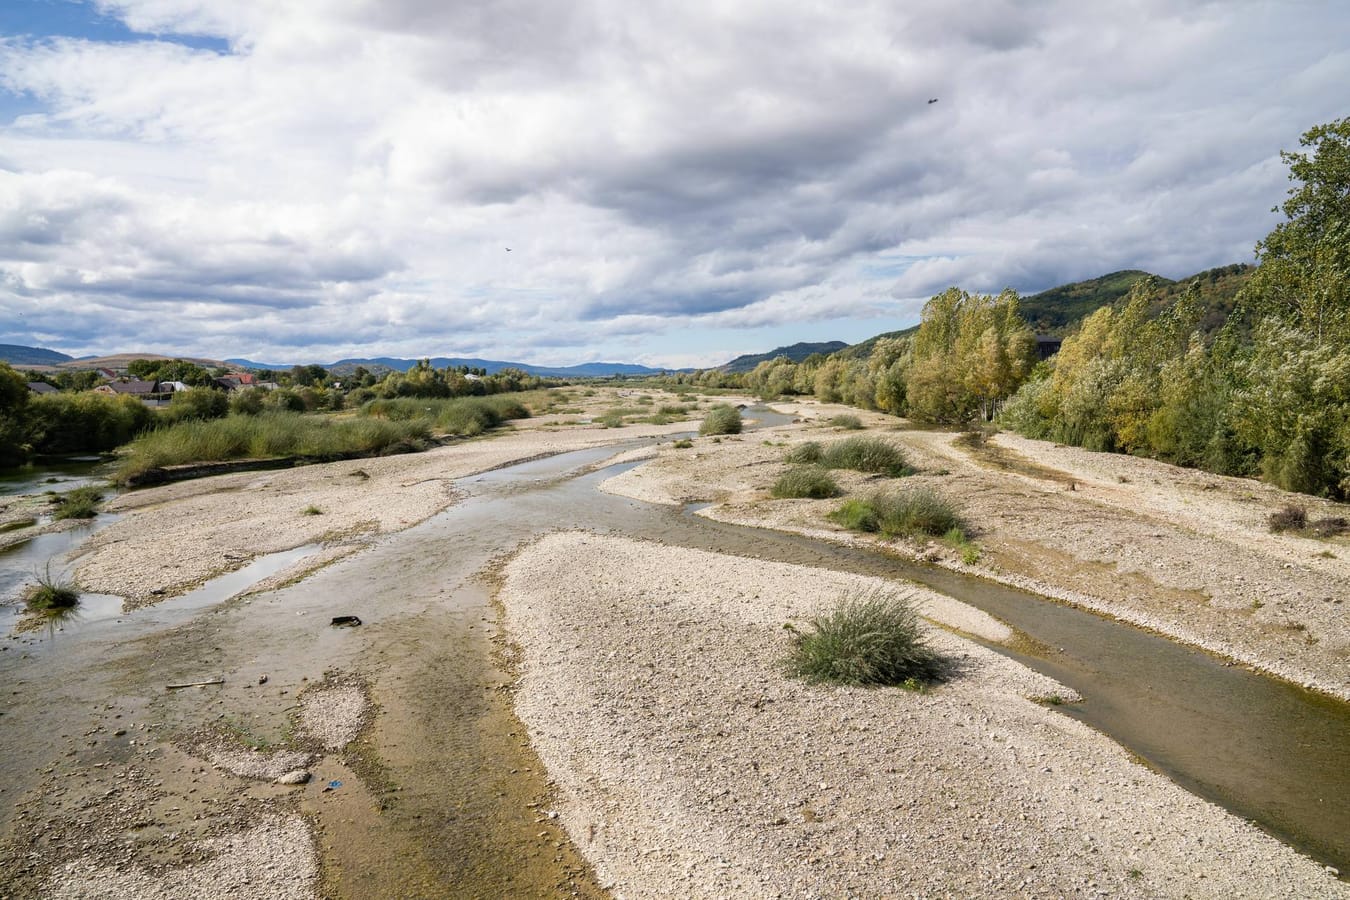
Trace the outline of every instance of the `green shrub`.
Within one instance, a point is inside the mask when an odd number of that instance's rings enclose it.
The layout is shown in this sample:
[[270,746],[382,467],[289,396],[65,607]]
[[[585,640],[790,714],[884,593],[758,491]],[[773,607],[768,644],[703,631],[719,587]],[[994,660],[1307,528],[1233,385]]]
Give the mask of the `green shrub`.
[[946,667],[943,658],[924,641],[916,613],[905,597],[878,590],[865,594],[845,597],[835,611],[811,621],[811,632],[800,632],[788,625],[793,634],[793,646],[786,663],[789,673],[814,682],[829,681],[855,685],[900,685],[917,687],[942,678]]
[[700,435],[715,435],[738,434],[742,431],[743,424],[739,410],[729,404],[718,404],[709,409],[699,429]]
[[67,492],[59,496],[53,518],[57,520],[70,519],[92,519],[97,514],[99,502],[103,499],[103,493],[99,488],[92,486],[83,486]]
[[606,413],[595,422],[605,428],[622,428],[625,424],[625,420],[621,411],[611,411]]
[[661,405],[658,409],[658,414],[672,417],[683,416],[689,412],[689,407],[682,405]]
[[846,499],[843,504],[832,512],[828,514],[828,518],[849,530],[873,533],[880,531],[880,520],[876,510],[871,502],[856,498]]
[[849,414],[835,416],[827,420],[826,424],[838,428],[849,430],[861,430],[865,427],[858,416]]
[[481,397],[441,398],[403,398],[374,400],[367,403],[360,410],[361,416],[403,422],[422,420],[430,428],[441,433],[464,437],[476,436],[508,420],[528,418],[530,413],[520,400],[506,395]]
[[161,423],[168,424],[190,420],[203,420],[221,418],[229,413],[231,405],[230,399],[224,391],[205,387],[194,387],[173,394],[168,407],[160,413]]
[[837,496],[840,492],[837,484],[827,471],[817,466],[803,466],[790,469],[781,475],[771,488],[771,495],[776,498],[804,498],[819,499]]
[[693,447],[693,442],[688,439],[681,439],[674,441],[672,446],[677,449],[687,449]]
[[808,441],[798,445],[788,452],[784,458],[787,463],[802,464],[821,463],[823,454],[823,446],[817,441]]
[[949,535],[955,528],[964,534],[968,528],[952,506],[934,492],[922,488],[892,493],[879,492],[866,499],[851,498],[828,516],[831,520],[851,530],[878,533],[888,536],[932,536]]
[[128,442],[153,424],[155,413],[138,399],[124,395],[116,396],[87,391],[71,394],[51,394],[34,396],[27,404],[29,441],[35,453],[55,455],[112,450]]
[[24,591],[22,599],[28,612],[55,618],[65,615],[78,606],[80,596],[78,586],[73,582],[52,576],[49,567],[44,574],[36,577],[36,584],[30,586]]
[[236,391],[229,399],[229,412],[238,415],[257,415],[264,409],[264,401],[268,391],[258,386]]
[[820,462],[828,468],[853,470],[868,473],[877,473],[895,477],[911,473],[903,454],[899,448],[880,437],[854,436],[831,444],[824,448]]

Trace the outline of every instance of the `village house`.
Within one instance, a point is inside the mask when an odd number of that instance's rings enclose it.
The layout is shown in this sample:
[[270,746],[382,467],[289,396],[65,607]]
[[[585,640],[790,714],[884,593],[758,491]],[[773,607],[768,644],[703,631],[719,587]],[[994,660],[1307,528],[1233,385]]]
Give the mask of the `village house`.
[[115,381],[95,387],[94,392],[113,395],[127,395],[136,397],[140,399],[147,399],[152,395],[158,393],[157,382],[149,381],[129,380],[131,381]]
[[28,382],[27,386],[30,392],[36,394],[52,394],[59,393],[59,389],[51,385],[44,382]]

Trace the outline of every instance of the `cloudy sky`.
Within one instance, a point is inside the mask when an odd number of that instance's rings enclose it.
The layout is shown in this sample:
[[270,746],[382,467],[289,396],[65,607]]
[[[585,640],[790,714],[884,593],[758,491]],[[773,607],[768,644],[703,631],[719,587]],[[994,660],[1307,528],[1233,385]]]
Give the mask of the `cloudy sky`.
[[1174,277],[1251,257],[1288,185],[1278,150],[1293,148],[1304,129],[1350,113],[1350,16],[1341,2],[827,0],[5,0],[0,16],[0,341],[82,353],[145,351],[298,363],[368,355],[460,355],[561,365],[599,359],[675,366],[712,364],[800,340],[855,340],[914,323],[925,299],[945,287],[1029,292],[1127,267]]

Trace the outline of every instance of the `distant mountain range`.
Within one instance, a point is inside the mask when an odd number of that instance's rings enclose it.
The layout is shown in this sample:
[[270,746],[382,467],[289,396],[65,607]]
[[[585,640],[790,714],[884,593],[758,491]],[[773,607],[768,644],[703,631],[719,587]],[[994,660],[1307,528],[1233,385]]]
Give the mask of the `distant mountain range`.
[[[647,367],[635,364],[596,362],[563,367],[540,366],[524,363],[471,358],[434,357],[429,359],[430,366],[441,368],[465,366],[485,370],[489,375],[510,368],[543,377],[605,377],[617,375],[650,375],[672,370]],[[322,367],[336,374],[346,374],[360,366],[370,370],[385,369],[406,372],[421,360],[388,357],[343,359]],[[243,368],[283,371],[291,369],[295,363],[281,364],[264,363],[238,358],[226,359],[229,364]]]

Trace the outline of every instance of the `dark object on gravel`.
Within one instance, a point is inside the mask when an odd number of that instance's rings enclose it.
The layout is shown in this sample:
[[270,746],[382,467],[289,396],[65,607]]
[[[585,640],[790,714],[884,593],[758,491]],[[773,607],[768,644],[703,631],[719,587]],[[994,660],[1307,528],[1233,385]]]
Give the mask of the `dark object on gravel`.
[[335,627],[354,627],[359,626],[363,623],[360,618],[354,615],[337,616],[332,618],[331,625]]

